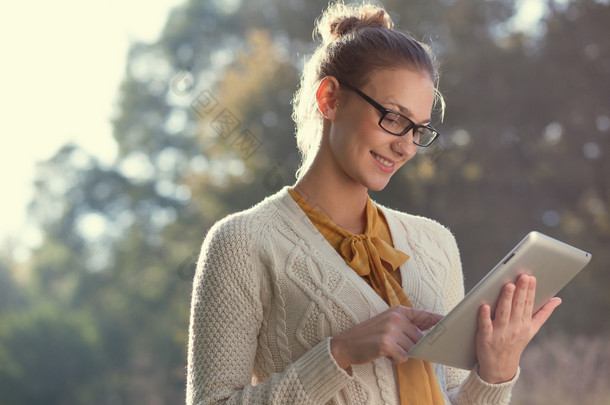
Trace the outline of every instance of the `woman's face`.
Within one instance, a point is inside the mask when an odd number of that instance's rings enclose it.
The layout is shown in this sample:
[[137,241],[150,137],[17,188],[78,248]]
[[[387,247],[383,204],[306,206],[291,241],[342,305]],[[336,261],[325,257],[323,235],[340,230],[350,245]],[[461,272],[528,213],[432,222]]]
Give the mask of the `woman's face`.
[[[340,86],[338,96],[339,105],[335,110],[335,116],[330,125],[329,142],[331,153],[337,165],[347,176],[348,181],[358,182],[368,189],[378,191],[385,187],[392,176],[402,165],[416,154],[418,146],[413,143],[412,130],[402,136],[393,135],[383,130],[378,124],[381,113],[364,99],[345,86]],[[369,80],[357,88],[386,108],[402,113],[418,125],[429,124],[434,98],[434,84],[427,73],[414,71],[404,68],[375,71],[369,75]]]

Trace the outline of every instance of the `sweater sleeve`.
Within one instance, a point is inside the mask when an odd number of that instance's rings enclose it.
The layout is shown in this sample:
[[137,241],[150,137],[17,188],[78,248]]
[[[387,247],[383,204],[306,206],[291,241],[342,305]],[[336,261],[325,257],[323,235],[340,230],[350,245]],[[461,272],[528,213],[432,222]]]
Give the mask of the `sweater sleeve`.
[[[489,404],[500,405],[509,403],[513,387],[519,376],[519,370],[512,380],[498,384],[490,384],[480,378],[478,374],[478,366],[470,371],[446,366],[446,372],[448,396],[452,404],[457,405],[478,405]],[[449,244],[446,249],[451,268],[447,285],[446,293],[447,311],[452,309],[464,298],[464,283],[460,257],[458,248],[454,236],[448,231],[449,235]]]
[[352,381],[352,377],[339,367],[330,352],[330,338],[323,340],[295,361],[287,365],[283,371],[271,374],[267,380],[252,386],[252,377],[258,342],[258,333],[262,323],[263,313],[261,298],[260,266],[253,253],[255,238],[251,229],[242,221],[221,221],[212,228],[204,240],[195,276],[191,301],[188,354],[186,401],[188,405],[215,404],[283,404],[290,403],[309,404],[324,403]]

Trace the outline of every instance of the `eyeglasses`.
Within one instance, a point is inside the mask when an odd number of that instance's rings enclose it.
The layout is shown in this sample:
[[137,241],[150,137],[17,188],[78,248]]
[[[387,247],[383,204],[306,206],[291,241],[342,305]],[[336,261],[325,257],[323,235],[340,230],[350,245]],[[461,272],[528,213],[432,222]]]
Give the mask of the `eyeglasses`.
[[381,128],[392,135],[401,136],[413,129],[413,143],[422,147],[427,147],[439,136],[439,132],[430,125],[417,125],[409,118],[397,112],[387,109],[375,101],[360,90],[341,80],[338,80],[341,85],[344,85],[355,92],[375,108],[382,114],[378,124]]

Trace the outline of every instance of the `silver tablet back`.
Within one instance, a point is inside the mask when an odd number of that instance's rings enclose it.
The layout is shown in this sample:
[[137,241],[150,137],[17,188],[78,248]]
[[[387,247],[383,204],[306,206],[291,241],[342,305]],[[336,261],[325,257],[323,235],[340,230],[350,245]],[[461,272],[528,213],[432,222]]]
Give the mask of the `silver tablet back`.
[[549,299],[556,295],[562,288],[584,268],[591,258],[591,254],[535,231],[530,233],[515,247],[466,295],[463,300],[436,325],[408,352],[409,356],[464,369],[472,369],[476,363],[476,350],[475,341],[478,324],[478,311],[482,304],[486,303],[490,304],[493,315],[498,298],[504,285],[509,282],[514,282],[521,273],[533,274],[537,280],[536,296],[534,306],[534,314]]

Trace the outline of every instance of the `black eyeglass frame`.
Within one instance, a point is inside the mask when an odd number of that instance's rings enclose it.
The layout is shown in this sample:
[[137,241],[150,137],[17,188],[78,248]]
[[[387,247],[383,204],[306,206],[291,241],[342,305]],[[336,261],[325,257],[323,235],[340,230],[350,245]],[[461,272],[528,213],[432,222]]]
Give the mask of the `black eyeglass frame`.
[[[426,144],[420,144],[414,140],[413,143],[421,147],[428,147],[437,139],[440,134],[437,130],[430,125],[416,125],[411,119],[400,113],[386,108],[381,105],[370,97],[355,87],[341,80],[337,81],[342,85],[344,85],[354,91],[382,114],[378,124],[384,131],[396,136],[402,136],[412,130],[414,134],[420,128],[425,128],[434,133],[434,136],[430,142]],[[389,113],[395,114],[407,120],[410,124],[400,133],[395,133],[385,128],[381,124],[382,122]]]

